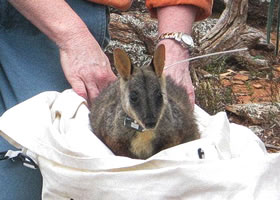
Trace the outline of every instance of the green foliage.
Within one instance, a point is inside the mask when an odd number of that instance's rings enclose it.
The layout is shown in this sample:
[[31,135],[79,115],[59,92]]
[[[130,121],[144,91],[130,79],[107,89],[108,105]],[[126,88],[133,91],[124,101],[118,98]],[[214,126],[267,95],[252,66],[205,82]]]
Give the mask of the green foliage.
[[217,76],[222,73],[225,73],[229,67],[229,65],[228,67],[226,61],[228,58],[228,56],[225,56],[221,57],[212,61],[212,62],[204,67],[205,70],[215,76]]
[[216,112],[224,111],[226,105],[230,105],[236,103],[235,97],[231,88],[232,87],[225,87],[220,84],[219,80],[211,79],[206,79],[200,81],[199,85],[197,85],[195,93],[196,93],[196,104],[198,105],[211,115],[218,113]]
[[228,56],[224,56],[214,60],[209,64],[201,68],[211,75],[211,76],[200,77],[199,82],[196,83],[196,91],[195,89],[196,97],[196,103],[210,114],[216,114],[217,112],[224,111],[226,105],[235,104],[236,100],[231,87],[226,87],[222,85],[219,78],[221,73],[226,73],[230,67],[227,63]]

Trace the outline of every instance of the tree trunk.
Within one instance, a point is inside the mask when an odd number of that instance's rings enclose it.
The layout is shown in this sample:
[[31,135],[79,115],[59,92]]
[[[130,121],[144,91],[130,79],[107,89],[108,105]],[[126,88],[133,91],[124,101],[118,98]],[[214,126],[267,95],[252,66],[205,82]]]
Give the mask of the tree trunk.
[[[268,67],[268,62],[264,60],[255,59],[249,54],[252,49],[260,49],[271,51],[275,48],[271,45],[266,44],[266,38],[265,34],[254,28],[247,25],[248,5],[248,0],[224,0],[225,4],[225,9],[221,15],[216,25],[199,41],[200,45],[197,50],[198,50],[199,54],[203,54],[234,49],[247,47],[248,51],[235,54],[236,58],[241,60],[249,66]],[[211,60],[212,59],[206,58],[193,63],[194,66],[210,64]]]

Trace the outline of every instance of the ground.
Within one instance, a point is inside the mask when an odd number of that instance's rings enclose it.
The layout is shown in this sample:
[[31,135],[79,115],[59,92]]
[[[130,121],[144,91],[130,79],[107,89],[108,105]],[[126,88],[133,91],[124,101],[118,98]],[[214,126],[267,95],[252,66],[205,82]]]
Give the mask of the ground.
[[[260,50],[253,50],[249,53],[257,59],[264,59],[269,61],[270,65],[262,68],[255,66],[248,66],[241,61],[237,60],[233,57],[226,57],[218,59],[209,65],[196,70],[195,75],[198,76],[198,82],[196,86],[196,93],[197,103],[211,114],[215,114],[216,112],[225,110],[227,113],[230,121],[239,124],[249,127],[257,134],[266,145],[269,152],[280,152],[280,106],[276,103],[280,103],[280,56],[275,56],[273,51],[268,53],[266,50],[258,49]],[[246,109],[253,103],[260,105],[277,104],[279,109],[273,113],[266,109],[269,114],[268,114],[261,118],[263,120],[255,120],[256,116],[249,116]],[[275,43],[276,34],[272,33],[272,43]],[[243,104],[242,112],[237,108],[239,104]],[[259,31],[264,31],[261,27]]]

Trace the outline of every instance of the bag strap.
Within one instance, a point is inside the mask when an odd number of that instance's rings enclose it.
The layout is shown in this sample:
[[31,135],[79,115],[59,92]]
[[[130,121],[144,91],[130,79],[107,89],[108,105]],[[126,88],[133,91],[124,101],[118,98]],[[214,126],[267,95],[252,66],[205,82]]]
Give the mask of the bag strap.
[[21,161],[23,164],[23,166],[33,169],[37,169],[38,167],[38,166],[34,160],[33,160],[28,156],[24,154],[23,153],[22,151],[18,151],[8,150],[9,151],[0,152],[0,161],[3,160],[11,160],[13,162],[17,161]]

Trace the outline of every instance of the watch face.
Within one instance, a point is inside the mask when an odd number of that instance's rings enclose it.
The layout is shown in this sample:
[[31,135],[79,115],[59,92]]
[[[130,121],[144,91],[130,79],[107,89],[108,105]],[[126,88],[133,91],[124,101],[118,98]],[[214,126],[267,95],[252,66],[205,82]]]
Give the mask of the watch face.
[[183,35],[182,36],[182,41],[188,45],[192,47],[194,47],[194,43],[191,37],[192,36],[190,36],[186,34],[185,34]]

